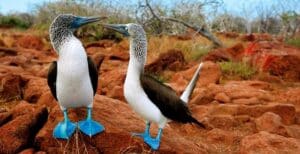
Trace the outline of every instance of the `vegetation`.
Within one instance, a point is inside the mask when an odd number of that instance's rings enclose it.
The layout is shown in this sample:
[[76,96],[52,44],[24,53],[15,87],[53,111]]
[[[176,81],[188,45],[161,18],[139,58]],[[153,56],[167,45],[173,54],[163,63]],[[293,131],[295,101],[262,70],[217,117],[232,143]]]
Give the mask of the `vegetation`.
[[208,53],[212,49],[210,48],[212,47],[201,44],[197,44],[197,43],[192,44],[191,42],[187,43],[183,43],[179,44],[179,43],[175,45],[175,48],[179,49],[184,52],[185,58],[187,61],[196,60],[200,59],[200,58]]
[[[173,22],[164,19],[170,18],[189,23],[191,25],[204,28],[210,31],[220,31],[244,33],[253,33],[251,32],[278,34],[282,35],[286,38],[293,38],[300,27],[300,23],[299,12],[293,11],[297,9],[297,1],[275,1],[271,4],[267,6],[262,5],[245,7],[236,15],[231,14],[226,10],[219,12],[216,11],[224,6],[222,0],[176,0],[172,1],[172,5],[167,5],[168,3],[162,1],[150,0],[139,0],[141,1],[129,0],[125,1],[121,0],[60,0],[52,2],[47,2],[35,6],[31,14],[18,13],[10,14],[4,16],[0,16],[0,27],[15,27],[24,29],[28,28],[32,28],[40,30],[48,30],[49,26],[54,18],[59,14],[64,13],[69,13],[84,16],[108,16],[106,23],[125,23],[134,22],[142,25],[148,34],[155,35],[165,34],[170,35],[185,34],[189,29],[180,22]],[[102,38],[111,38],[119,40],[122,38],[121,35],[115,34],[111,35],[111,31],[102,30],[101,26],[87,25],[77,32],[77,36],[83,36],[89,40],[98,40]],[[151,5],[151,9],[147,6],[147,4]]]
[[286,40],[286,43],[290,45],[294,46],[298,48],[300,48],[300,37],[295,37],[297,38],[291,38]]
[[30,27],[33,23],[32,22],[32,17],[28,14],[13,14],[5,16],[0,16],[0,27],[11,28],[15,28],[26,29]]
[[219,64],[221,68],[222,72],[225,76],[237,76],[243,79],[249,79],[254,75],[256,74],[257,70],[249,65],[249,64],[242,62],[235,62],[230,61],[226,62],[220,62]]

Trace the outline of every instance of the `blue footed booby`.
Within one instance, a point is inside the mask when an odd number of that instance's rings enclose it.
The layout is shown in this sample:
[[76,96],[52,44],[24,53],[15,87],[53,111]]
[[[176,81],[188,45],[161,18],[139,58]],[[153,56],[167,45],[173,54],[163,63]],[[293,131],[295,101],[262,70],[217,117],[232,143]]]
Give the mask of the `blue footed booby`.
[[52,62],[48,74],[48,85],[53,95],[58,102],[64,115],[64,120],[57,125],[54,129],[53,134],[54,138],[69,139],[74,132],[77,126],[77,124],[70,121],[67,114],[67,109],[79,107],[87,107],[87,118],[84,120],[79,122],[78,125],[79,129],[85,134],[91,136],[103,131],[104,127],[99,123],[92,119],[92,114],[93,98],[96,92],[98,80],[98,72],[96,67],[89,56],[88,57],[82,44],[73,34],[76,29],[83,25],[101,20],[105,17],[81,17],[68,14],[61,14],[55,18],[50,27],[49,33],[52,46],[59,56],[57,61]]
[[[124,86],[124,96],[131,107],[142,117],[146,120],[146,128],[144,133],[133,133],[134,136],[142,137],[145,143],[149,145],[153,150],[157,150],[159,147],[163,129],[169,120],[172,120],[183,123],[195,123],[204,128],[205,126],[192,117],[187,105],[188,99],[193,90],[198,77],[198,74],[203,64],[200,64],[190,83],[182,94],[181,98],[177,96],[174,90],[144,73],[144,65],[146,61],[147,51],[147,41],[144,29],[139,24],[128,23],[130,24],[103,24],[103,26],[121,33],[124,35],[129,37],[130,43],[130,52],[129,50],[130,58],[127,73]],[[159,128],[157,136],[152,138],[149,131],[151,122],[157,123]]]

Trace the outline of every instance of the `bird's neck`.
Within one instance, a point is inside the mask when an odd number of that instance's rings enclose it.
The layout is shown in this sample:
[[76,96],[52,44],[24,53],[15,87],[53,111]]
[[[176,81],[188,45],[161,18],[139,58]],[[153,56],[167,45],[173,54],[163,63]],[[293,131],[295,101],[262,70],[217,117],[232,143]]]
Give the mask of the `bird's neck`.
[[127,73],[128,78],[129,76],[133,79],[139,79],[140,77],[144,72],[144,66],[146,61],[147,55],[147,41],[145,37],[140,37],[142,38],[130,38],[130,58]]
[[59,58],[58,60],[68,61],[72,61],[72,63],[77,62],[81,62],[82,64],[85,60],[86,62],[87,55],[83,46],[80,40],[78,39],[74,36],[70,36],[70,37],[66,39],[68,40],[63,43],[58,51],[59,51]]
[[69,29],[64,27],[58,28],[54,27],[56,28],[51,28],[50,33],[50,38],[53,48],[54,46],[55,51],[59,52],[61,49],[62,45],[68,41],[69,40],[75,37],[73,34],[73,31]]

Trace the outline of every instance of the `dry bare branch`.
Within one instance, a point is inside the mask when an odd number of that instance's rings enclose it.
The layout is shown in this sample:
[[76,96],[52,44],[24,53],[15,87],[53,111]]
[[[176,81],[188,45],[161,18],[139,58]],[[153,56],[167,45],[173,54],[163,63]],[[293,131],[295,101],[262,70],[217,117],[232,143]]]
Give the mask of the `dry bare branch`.
[[150,11],[154,18],[155,18],[161,22],[165,21],[169,21],[178,23],[184,25],[186,27],[190,28],[194,30],[201,35],[209,40],[213,42],[214,45],[218,47],[222,47],[224,45],[203,25],[199,26],[193,25],[189,23],[179,19],[169,17],[159,16],[155,13],[148,0],[145,0],[146,4],[146,5]]

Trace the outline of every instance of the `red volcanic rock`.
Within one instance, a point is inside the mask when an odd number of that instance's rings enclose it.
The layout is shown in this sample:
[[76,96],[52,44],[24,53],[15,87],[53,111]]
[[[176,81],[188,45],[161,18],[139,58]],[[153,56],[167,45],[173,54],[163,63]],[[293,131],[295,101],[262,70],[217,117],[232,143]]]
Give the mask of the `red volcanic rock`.
[[31,103],[36,103],[40,96],[45,92],[49,90],[46,79],[42,78],[31,78],[27,83],[24,88],[24,100],[25,100]]
[[258,131],[266,131],[272,133],[281,135],[286,136],[288,136],[285,128],[281,121],[282,119],[281,117],[274,113],[270,112],[267,112],[262,115],[263,116],[258,117],[255,121]]
[[3,107],[0,107],[0,113],[8,112],[7,111],[7,109]]
[[242,60],[242,59],[244,55],[244,51],[245,51],[244,47],[242,43],[238,43],[229,48],[222,48],[214,50],[210,52],[205,56],[204,56],[202,60],[205,61],[211,61],[215,62],[226,61],[238,61]]
[[5,124],[7,122],[12,118],[12,114],[9,112],[2,112],[4,113],[0,113],[0,128],[1,126],[1,125]]
[[172,83],[169,83],[169,87],[170,85],[177,93],[178,94],[182,93],[188,84],[188,80],[180,73],[175,73],[172,77],[170,81]]
[[31,148],[27,148],[29,149],[26,149],[20,152],[19,154],[35,154],[35,149]]
[[232,99],[252,98],[255,97],[263,101],[271,101],[273,100],[271,95],[268,90],[267,92],[265,89],[267,89],[269,85],[268,84],[268,83],[257,81],[243,81],[239,82],[231,81],[233,82],[229,82],[224,85],[224,92]]
[[[280,102],[290,104],[294,104],[296,108],[296,110],[299,110],[300,108],[300,87],[290,87],[285,89],[279,90],[275,93],[274,92],[274,96],[276,96],[276,100],[278,100]],[[298,117],[300,118],[300,114]],[[299,123],[300,125],[300,122]]]
[[[198,86],[203,87],[201,86],[206,86],[212,83],[218,83],[221,76],[221,70],[219,66],[215,63],[207,61],[208,62],[204,62],[203,65],[202,69],[201,69],[199,74],[199,78],[197,82]],[[194,70],[192,74],[194,74],[195,71]]]
[[265,66],[265,70],[266,68],[272,75],[281,76],[285,78],[286,79],[294,81],[299,81],[300,79],[300,55],[299,57],[291,55],[288,55],[279,57],[273,59],[272,62],[269,62],[268,66]]
[[206,139],[205,140],[205,141],[208,145],[208,153],[232,153],[237,150],[239,145],[237,144],[240,140],[240,138],[235,134],[231,131],[228,131],[216,128],[211,130],[205,134]]
[[98,87],[98,90],[100,90],[102,95],[103,94],[105,95],[112,92],[110,91],[113,90],[116,86],[123,87],[124,82],[125,80],[126,74],[126,70],[124,69],[117,69],[115,70],[111,70],[104,73],[101,73],[100,78],[98,81],[98,86],[99,84],[101,88]]
[[294,106],[290,104],[279,104],[273,103],[275,104],[261,105],[250,105],[252,106],[247,105],[243,105],[225,104],[219,105],[214,108],[210,111],[210,114],[217,115],[227,114],[232,115],[248,115],[252,117],[258,117],[265,113],[266,112],[272,112],[277,114],[282,118],[282,122],[285,124],[291,124],[295,123],[295,114],[296,116],[295,106]]
[[227,103],[231,102],[230,101],[230,97],[229,97],[223,92],[216,94],[214,98],[216,100],[220,102]]
[[40,106],[45,106],[49,109],[47,110],[50,110],[57,105],[58,102],[56,100],[50,91],[46,91],[48,92],[43,93],[38,100],[36,104]]
[[128,61],[129,59],[129,55],[127,50],[127,52],[120,49],[119,50],[115,49],[115,51],[113,48],[112,50],[108,57],[109,60],[113,60]]
[[226,50],[227,49],[221,48],[219,49],[217,49],[209,52],[207,55],[203,56],[202,60],[205,61],[221,62],[222,61],[229,61],[231,60],[231,56],[230,55]]
[[284,44],[278,42],[262,41],[260,42],[250,43],[246,48],[245,52],[248,60],[250,64],[258,68],[259,72],[260,71],[268,72],[273,75],[282,77],[285,79],[294,81],[298,81],[300,72],[299,68],[299,64],[300,58],[299,49],[285,46]]
[[236,61],[238,61],[242,60],[242,59],[244,55],[244,50],[245,50],[243,45],[242,43],[238,43],[233,46],[227,49],[226,48],[227,53],[229,53],[231,57],[231,60]]
[[[105,126],[105,132],[102,133],[91,138],[79,132],[74,134],[74,135],[68,143],[64,140],[57,140],[52,137],[52,132],[54,127],[63,117],[61,111],[57,105],[51,111],[47,122],[43,128],[39,132],[35,140],[35,145],[43,151],[50,153],[59,153],[63,149],[60,147],[66,147],[64,151],[71,152],[77,149],[81,152],[85,152],[85,147],[91,153],[99,152],[102,153],[117,153],[121,152],[128,153],[126,152],[141,153],[148,151],[152,151],[150,149],[141,139],[131,136],[130,132],[141,132],[144,130],[145,124],[142,119],[139,118],[126,103],[100,95],[96,95],[93,110],[93,118],[101,123]],[[182,151],[189,153],[198,153],[206,150],[196,145],[190,140],[184,138],[176,131],[167,126],[163,133],[161,145],[159,152],[164,153],[175,153]],[[86,117],[85,109],[75,109],[69,111],[69,116],[72,121],[77,121]],[[153,125],[151,131],[154,135],[157,131],[157,126]],[[195,127],[192,129],[201,130],[203,129]],[[198,142],[200,145],[205,143]],[[78,140],[78,145],[75,144]]]
[[12,37],[8,35],[3,35],[5,36],[1,36],[3,37],[1,38],[4,45],[3,46],[11,48],[11,47],[15,46],[15,42],[16,42],[15,38]]
[[243,98],[235,99],[231,102],[234,104],[243,104],[248,105],[261,104],[261,101],[256,97],[253,97],[249,98]]
[[114,45],[114,41],[112,40],[101,40],[97,42],[87,43],[89,44],[85,45],[85,48],[96,47],[100,47],[105,48],[112,47]]
[[98,73],[101,71],[99,71],[101,68],[100,67],[105,57],[102,53],[97,53],[92,56],[93,62],[95,63],[97,70],[98,68]]
[[[191,104],[207,104],[215,100],[219,102],[224,103],[232,102],[238,104],[261,104],[265,102],[273,101],[274,99],[271,95],[269,91],[267,91],[271,89],[270,84],[260,81],[232,81],[228,82],[224,85],[208,84],[207,88],[203,89],[194,96],[191,101]],[[201,82],[201,73],[200,76],[199,82]],[[185,87],[181,88],[184,89]],[[175,87],[177,86],[172,86]]]
[[185,67],[186,62],[183,55],[182,51],[173,49],[159,55],[158,59],[157,59],[151,63],[144,67],[146,72],[155,73],[159,73],[164,70],[169,70],[176,71],[180,70]]
[[14,72],[14,74],[28,74],[30,73],[26,73],[24,69],[22,67],[18,66],[9,66],[1,64],[0,65],[0,73],[3,74],[11,74],[9,73]]
[[[200,105],[207,104],[211,103],[214,99],[213,92],[212,94],[209,90],[205,89],[202,89],[201,92],[196,93],[195,91],[195,96],[193,97],[192,98],[190,102],[188,103],[191,104],[195,104]],[[196,92],[196,89],[195,90]]]
[[40,68],[41,69],[36,71],[36,76],[44,78],[47,78],[50,65],[41,65]]
[[289,137],[294,137],[292,138],[300,139],[300,125],[298,124],[293,125],[285,126],[285,128]]
[[256,34],[252,33],[250,34],[243,35],[239,38],[243,41],[255,42],[264,41],[272,41],[274,37],[269,34],[265,33],[264,34],[254,33]]
[[[151,151],[149,147],[139,138],[131,136],[131,132],[142,132],[145,128],[145,124],[142,118],[136,114],[128,104],[124,101],[123,88],[128,62],[128,39],[118,43],[106,40],[86,45],[88,54],[95,61],[96,65],[102,64],[99,70],[99,84],[93,110],[93,118],[105,126],[106,131],[91,138],[78,131],[74,135],[69,141],[54,139],[51,135],[56,124],[64,118],[57,102],[52,95],[47,85],[46,78],[50,62],[57,59],[57,55],[49,49],[45,51],[39,51],[50,47],[44,46],[40,47],[34,43],[21,44],[21,35],[8,36],[6,40],[2,39],[5,46],[0,48],[0,94],[5,93],[14,98],[18,96],[21,100],[11,102],[3,101],[0,105],[0,153],[121,153],[264,153],[299,153],[300,125],[300,90],[297,82],[285,83],[285,80],[298,81],[299,49],[287,46],[280,42],[259,40],[269,40],[269,36],[261,36],[254,34],[248,40],[255,39],[255,42],[238,43],[229,48],[216,49],[208,54],[205,60],[222,61],[240,61],[247,62],[268,76],[263,80],[266,82],[252,80],[244,81],[231,81],[223,80],[219,83],[222,74],[219,65],[210,61],[205,61],[190,101],[188,105],[193,116],[205,125],[207,129],[203,129],[193,124],[182,124],[172,121],[165,126],[161,146],[158,152]],[[171,56],[161,57],[157,59],[154,70],[167,71],[162,73],[171,76],[170,85],[180,94],[187,86],[199,64],[192,62],[187,65],[180,51],[173,51]],[[68,109],[68,114],[71,120],[76,122],[86,117],[86,108]],[[158,126],[154,123],[151,127],[152,136],[156,135]],[[32,39],[26,35],[22,38],[25,42]],[[171,41],[179,41],[173,37]],[[15,45],[16,48],[7,48]],[[97,95],[101,93],[107,96]]]
[[23,100],[19,101],[21,102],[17,102],[19,103],[12,109],[10,111],[12,114],[13,118],[15,118],[19,116],[28,114],[34,112],[36,109],[36,105],[32,104],[29,103]]
[[34,108],[36,109],[32,112],[26,113],[28,114],[18,116],[11,121],[0,127],[0,137],[1,135],[0,142],[0,153],[16,153],[33,144],[34,137],[37,132],[43,125],[43,124],[47,119],[48,112],[47,111],[45,107],[40,107],[38,108]]
[[[199,77],[197,82],[196,84],[196,88],[206,86],[212,83],[218,83],[221,76],[221,71],[219,65],[218,65],[215,63],[208,61],[206,62],[204,62],[202,67],[199,73]],[[189,69],[181,72],[176,72],[178,73],[174,74],[170,81],[170,85],[172,88],[180,93],[182,93],[192,78],[195,72],[199,65],[200,64],[197,64]]]
[[4,76],[0,76],[1,83],[0,84],[0,102],[5,102],[18,99],[21,99],[22,95],[22,87],[24,83],[22,82],[24,82],[21,77],[20,75],[8,74]]
[[218,142],[216,143],[234,144],[235,136],[232,132],[223,130],[221,129],[215,128],[207,132],[207,141],[211,143],[215,143]]
[[215,128],[226,129],[224,130],[232,128],[234,125],[234,120],[233,116],[229,115],[213,115],[215,116],[210,116],[209,120],[209,124],[213,126],[213,128]]
[[113,86],[113,89],[108,91],[107,95],[108,97],[120,100],[125,101],[125,98],[123,92],[123,86],[119,86],[117,84],[114,88]]
[[[284,44],[279,42],[265,41],[255,41],[257,42],[252,42],[247,45],[244,49],[243,44],[238,43],[233,46],[229,48],[222,48],[212,51],[202,58],[205,61],[209,60],[214,62],[223,61],[244,61],[249,62],[249,64],[257,68],[261,72],[268,72],[273,75],[282,77],[287,80],[296,81],[300,80],[300,67],[296,67],[300,65],[300,58],[299,49],[285,46]],[[260,40],[269,40],[269,35],[260,35],[256,37]]]
[[40,37],[35,36],[31,35],[26,35],[28,36],[23,36],[17,40],[17,43],[16,41],[17,46],[24,48],[30,49],[34,49],[39,50],[43,49],[44,45],[44,43]]
[[296,139],[292,138],[289,138],[278,135],[273,134],[263,131],[260,132],[252,135],[247,136],[243,138],[240,144],[240,153],[243,154],[253,154],[260,153],[264,154],[273,153],[299,153],[300,149],[300,141]]
[[5,45],[2,39],[0,39],[0,46],[5,46]]
[[246,35],[242,35],[241,38],[240,36],[241,40],[246,41],[252,41],[250,42],[255,41],[255,35],[253,34],[248,34]]
[[16,56],[7,56],[0,58],[2,64],[8,65],[11,66],[20,66],[24,67],[28,62],[29,64],[29,59],[26,57],[22,55],[18,55]]

